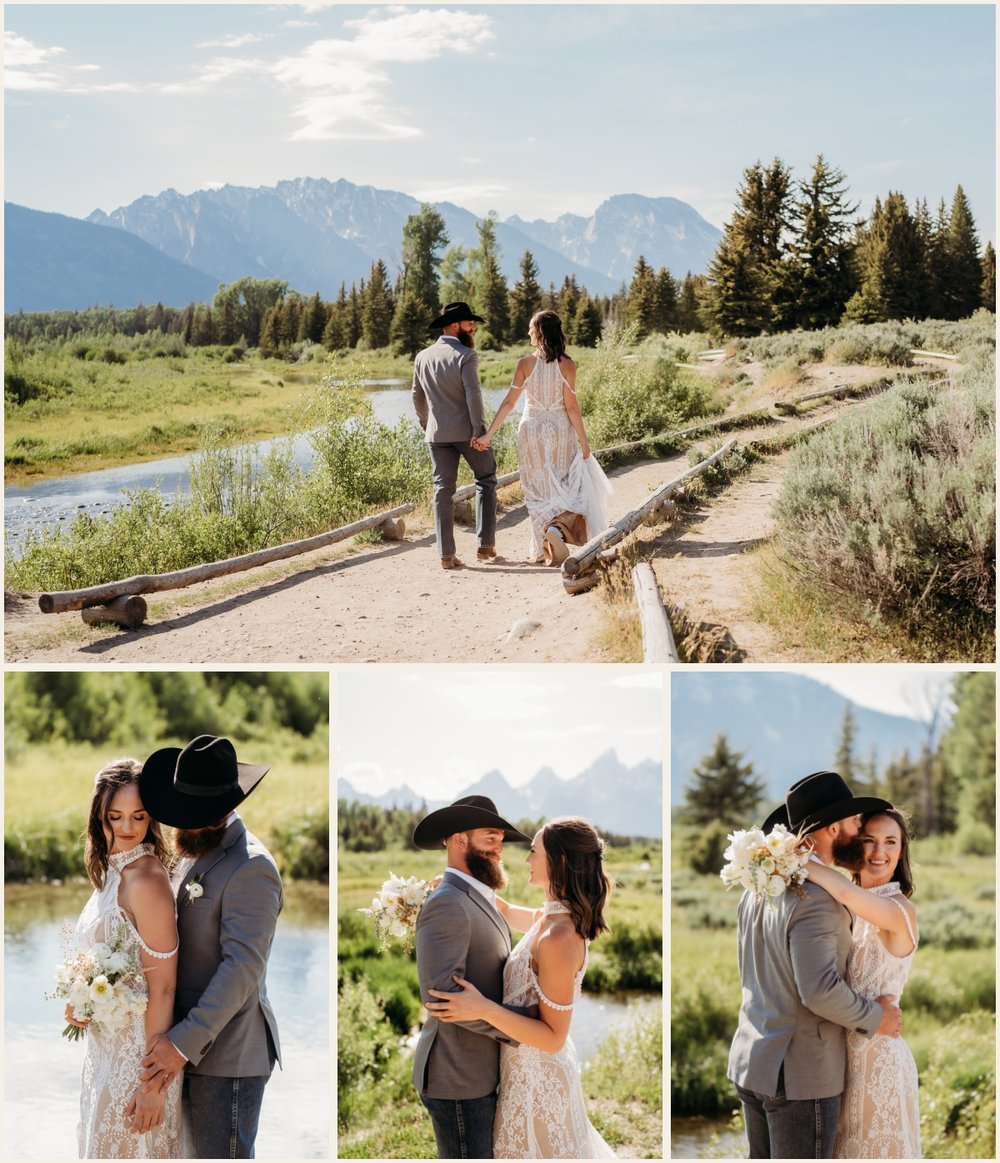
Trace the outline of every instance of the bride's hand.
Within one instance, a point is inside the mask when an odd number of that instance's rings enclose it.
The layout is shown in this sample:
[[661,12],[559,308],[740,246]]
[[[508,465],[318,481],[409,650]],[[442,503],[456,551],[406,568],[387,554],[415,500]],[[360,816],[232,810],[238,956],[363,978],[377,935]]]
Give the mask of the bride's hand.
[[489,1002],[476,987],[455,974],[453,978],[461,988],[462,992],[456,993],[430,989],[428,992],[431,996],[442,1000],[435,1002],[428,1002],[426,1008],[443,1022],[464,1021],[486,1018],[493,1003]]
[[71,1003],[67,1003],[64,1013],[64,1020],[71,1025],[83,1029],[90,1025],[90,1019],[82,1020],[77,1019]]
[[133,1095],[124,1115],[125,1121],[132,1133],[142,1134],[153,1130],[163,1124],[165,1096],[158,1091],[151,1094],[145,1094],[141,1085]]

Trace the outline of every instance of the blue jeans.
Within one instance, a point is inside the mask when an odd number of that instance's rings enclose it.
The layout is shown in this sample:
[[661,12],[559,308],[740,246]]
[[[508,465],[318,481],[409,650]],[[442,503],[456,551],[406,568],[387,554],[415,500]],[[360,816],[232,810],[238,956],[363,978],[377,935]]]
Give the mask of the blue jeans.
[[476,485],[476,532],[479,547],[495,547],[497,518],[496,499],[496,461],[492,451],[478,452],[469,442],[435,443],[429,444],[433,468],[435,527],[438,550],[442,557],[455,555],[454,522],[454,494],[456,486],[460,459],[464,458],[473,472]]
[[237,1078],[219,1077],[186,1073],[182,1093],[185,1121],[192,1140],[195,1158],[254,1158],[254,1146],[265,1085],[271,1076],[258,1076]]
[[842,1095],[819,1099],[790,1100],[785,1097],[783,1067],[778,1076],[778,1093],[773,1097],[735,1087],[742,1102],[750,1158],[795,1159],[832,1159]]
[[420,1096],[431,1117],[440,1158],[493,1159],[493,1128],[498,1096],[495,1092],[481,1098],[460,1100],[436,1099]]

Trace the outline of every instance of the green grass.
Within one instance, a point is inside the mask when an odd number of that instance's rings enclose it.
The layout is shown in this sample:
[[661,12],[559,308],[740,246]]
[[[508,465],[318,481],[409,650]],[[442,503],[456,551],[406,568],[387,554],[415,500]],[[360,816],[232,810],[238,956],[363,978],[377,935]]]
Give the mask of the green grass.
[[[82,837],[96,772],[111,759],[131,753],[140,760],[159,746],[182,746],[187,740],[152,741],[130,753],[129,749],[59,741],[43,745],[23,744],[5,762],[4,799],[4,827],[8,861],[23,851],[42,869],[63,869],[59,876],[82,875]],[[249,829],[261,838],[285,868],[296,855],[294,848],[302,845],[302,830],[311,821],[325,820],[329,813],[329,766],[320,739],[310,743],[290,734],[275,733],[267,742],[239,743],[240,758],[248,762],[270,762],[272,768],[240,811]]]

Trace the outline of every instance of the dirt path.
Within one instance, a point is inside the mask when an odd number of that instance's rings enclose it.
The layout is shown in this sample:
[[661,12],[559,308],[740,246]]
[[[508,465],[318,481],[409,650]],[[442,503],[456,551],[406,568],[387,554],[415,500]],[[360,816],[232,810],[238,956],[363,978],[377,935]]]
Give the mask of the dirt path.
[[[527,513],[521,504],[500,514],[497,545],[505,560],[490,564],[476,562],[474,533],[468,528],[457,528],[457,552],[467,567],[449,573],[440,569],[431,528],[408,530],[405,542],[322,550],[282,564],[150,598],[148,623],[136,631],[83,626],[78,612],[42,616],[33,600],[8,598],[5,614],[5,657],[8,662],[126,664],[500,662],[595,662],[615,660],[599,641],[610,619],[599,590],[567,596],[558,571],[522,561],[528,542]],[[699,509],[656,537],[655,571],[666,602],[682,605],[690,618],[725,627],[747,661],[782,661],[782,653],[765,628],[754,622],[749,610],[752,562],[744,552],[773,533],[771,510],[789,454],[771,457]],[[639,505],[649,493],[688,468],[687,455],[635,464],[614,471],[614,518]],[[740,436],[742,440],[813,424],[823,414],[864,404],[845,400]],[[874,378],[877,368],[823,368],[798,393],[831,383]],[[775,400],[751,395],[740,400],[740,412]]]

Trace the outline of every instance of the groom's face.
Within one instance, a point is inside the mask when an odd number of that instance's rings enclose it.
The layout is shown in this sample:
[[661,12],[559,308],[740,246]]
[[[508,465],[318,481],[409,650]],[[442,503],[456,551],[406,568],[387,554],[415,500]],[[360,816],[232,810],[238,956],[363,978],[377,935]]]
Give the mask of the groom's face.
[[503,844],[503,831],[499,829],[490,829],[483,828],[466,831],[467,843],[465,854],[469,874],[492,889],[497,890],[505,888],[507,883],[507,876],[502,862]]
[[839,835],[832,843],[832,853],[835,864],[853,871],[859,869],[864,862],[865,854],[865,848],[860,838],[861,830],[861,816],[853,816],[840,821],[841,830]]

